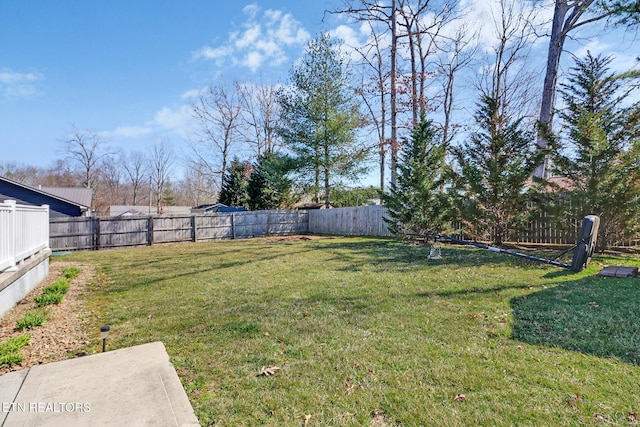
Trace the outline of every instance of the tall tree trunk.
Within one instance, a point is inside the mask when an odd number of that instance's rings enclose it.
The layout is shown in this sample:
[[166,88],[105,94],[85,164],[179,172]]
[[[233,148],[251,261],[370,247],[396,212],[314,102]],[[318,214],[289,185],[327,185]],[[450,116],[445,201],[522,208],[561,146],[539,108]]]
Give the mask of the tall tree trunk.
[[330,163],[330,157],[329,148],[328,144],[325,144],[324,151],[325,164],[323,172],[324,172],[324,198],[325,208],[330,208],[330,171],[328,167]]
[[[607,17],[608,13],[580,22],[577,21],[595,0],[556,0],[548,51],[546,71],[542,95],[539,122],[551,132],[552,128],[557,78],[560,59],[567,34],[572,30],[587,23],[594,22]],[[549,177],[549,159],[545,157],[544,163],[538,167],[534,175],[545,179]],[[540,149],[544,149],[549,145],[542,134],[537,136],[537,144]]]
[[418,85],[416,57],[414,42],[414,35],[410,28],[408,37],[409,41],[410,58],[411,68],[411,94],[412,100],[411,99],[412,110],[412,130],[418,122],[419,105],[418,100]]
[[[546,70],[543,88],[539,118],[540,124],[550,130],[552,129],[556,87],[559,64],[566,34],[563,33],[564,20],[569,8],[566,0],[557,0],[555,6],[551,33],[548,50]],[[546,155],[544,161],[536,170],[535,176],[545,179],[549,177],[549,161]],[[537,137],[537,144],[540,149],[546,149],[548,142],[540,132]]]
[[391,184],[395,185],[397,181],[398,144],[397,139],[397,96],[396,80],[397,74],[397,39],[396,16],[396,0],[391,0],[391,56],[390,60],[391,64],[390,77],[390,82],[391,86],[390,91],[390,104],[391,126],[391,160],[390,164],[391,174]]

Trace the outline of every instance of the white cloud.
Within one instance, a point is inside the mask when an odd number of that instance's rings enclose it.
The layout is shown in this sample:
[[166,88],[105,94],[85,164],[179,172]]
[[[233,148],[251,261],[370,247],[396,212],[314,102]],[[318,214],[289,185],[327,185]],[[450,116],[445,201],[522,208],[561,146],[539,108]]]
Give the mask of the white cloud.
[[44,79],[44,76],[38,72],[32,72],[24,73],[16,72],[8,68],[0,68],[0,95],[13,98],[27,98],[32,97],[38,94],[38,83]]
[[257,3],[253,3],[248,5],[243,8],[243,13],[248,16],[251,20],[255,19],[260,10],[259,5],[258,7]]
[[232,41],[234,39],[234,46],[238,49],[250,48],[259,38],[261,34],[261,26],[257,23],[246,29],[243,33],[236,33],[231,37]]
[[[155,113],[153,119],[148,121],[141,125],[126,125],[118,127],[113,130],[104,132],[104,136],[109,139],[119,140],[120,139],[139,139],[143,138],[148,139],[152,138],[157,135],[176,134],[184,138],[189,132],[190,122],[192,118],[192,111],[191,106],[185,104],[174,108],[164,107]],[[199,92],[194,90],[187,92],[191,95],[193,91],[196,96]]]
[[[525,32],[529,31],[532,25],[538,32],[543,33],[548,30],[553,16],[553,1],[545,0],[541,2],[524,2],[520,0],[508,0],[503,2],[496,0],[479,1],[475,0],[462,0],[459,5],[459,10],[464,11],[463,20],[470,29],[478,34],[479,44],[485,52],[491,51],[498,41],[498,29],[502,11],[501,4],[503,5],[508,19],[510,11],[514,20],[508,25],[512,30],[517,29],[516,33],[526,28]],[[529,42],[535,45],[548,43],[548,39],[541,37],[536,38],[531,35]],[[461,24],[455,21],[451,23],[450,28],[446,28],[444,34],[454,31]]]
[[578,58],[582,58],[586,56],[589,51],[592,56],[597,56],[602,53],[605,54],[612,50],[612,46],[607,43],[602,42],[600,39],[593,39],[576,50],[572,53]]
[[180,131],[185,128],[192,117],[192,108],[188,105],[183,105],[174,110],[167,107],[163,108],[155,114],[153,124],[162,129]]
[[246,19],[240,26],[240,30],[229,33],[227,40],[215,46],[205,46],[193,54],[194,59],[215,60],[218,66],[238,65],[248,68],[254,72],[264,66],[277,66],[288,60],[287,49],[303,46],[312,37],[291,14],[278,10],[267,9],[263,12],[254,2],[243,9]]
[[232,54],[233,54],[234,50],[232,47],[227,45],[228,46],[221,46],[213,48],[207,46],[202,48],[200,51],[195,54],[196,57],[206,59],[216,59],[223,58]]
[[183,93],[180,97],[181,99],[185,100],[189,100],[198,99],[200,95],[201,91],[201,89],[192,89]]
[[106,132],[107,137],[112,138],[141,138],[153,133],[153,129],[151,127],[143,126],[121,126],[110,132]]

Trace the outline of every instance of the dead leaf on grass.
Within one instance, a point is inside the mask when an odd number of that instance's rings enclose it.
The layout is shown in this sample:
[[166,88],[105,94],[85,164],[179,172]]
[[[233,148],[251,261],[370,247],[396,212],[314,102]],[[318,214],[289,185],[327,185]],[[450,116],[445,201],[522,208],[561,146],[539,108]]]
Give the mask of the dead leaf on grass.
[[601,423],[605,421],[605,419],[604,414],[600,413],[595,413],[594,416],[594,421],[597,423]]
[[308,414],[306,416],[305,414],[304,424],[305,426],[308,425],[309,422],[312,416],[313,415]]
[[466,400],[466,396],[463,394],[458,394],[454,397],[454,401],[459,402],[467,401]]
[[271,376],[275,375],[277,371],[281,369],[281,368],[277,366],[272,366],[274,367],[262,367],[258,373],[257,372],[256,376]]
[[387,422],[388,421],[386,416],[380,411],[379,410],[375,410],[372,414],[372,418],[369,424],[370,426],[377,427],[385,427],[389,425]]
[[589,302],[588,305],[592,307],[597,308],[599,307],[597,303],[595,302]]

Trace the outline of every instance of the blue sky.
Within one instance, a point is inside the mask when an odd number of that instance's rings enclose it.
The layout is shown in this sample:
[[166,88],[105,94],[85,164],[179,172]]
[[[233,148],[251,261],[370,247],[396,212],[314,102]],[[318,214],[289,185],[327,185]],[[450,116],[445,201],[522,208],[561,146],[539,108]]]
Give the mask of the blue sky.
[[[328,14],[323,22],[324,11],[343,4],[341,0],[313,1],[291,0],[226,1],[218,0],[0,0],[0,163],[12,162],[43,167],[50,166],[54,160],[64,157],[62,141],[74,128],[99,131],[114,149],[146,151],[160,137],[168,138],[177,154],[186,153],[193,96],[208,84],[234,80],[271,84],[285,81],[292,64],[302,53],[308,39],[323,31],[333,31],[352,42],[363,39],[357,28],[347,28],[340,17]],[[619,31],[606,37],[583,33],[581,40],[569,42],[570,48],[580,56],[589,48],[595,53],[617,54],[616,68],[629,69],[640,51],[632,35],[621,35]],[[478,23],[487,22],[489,0],[460,0],[470,10],[469,21]],[[535,49],[539,55],[546,50],[546,41],[541,41]],[[491,25],[480,25],[486,32]],[[550,16],[551,8],[544,12]]]
[[[271,84],[285,79],[293,60],[301,55],[308,38],[323,30],[323,11],[331,2],[284,1],[236,2],[209,0],[146,0],[124,1],[50,0],[0,0],[0,143],[3,147],[0,162],[47,166],[62,155],[61,141],[74,127],[104,132],[110,144],[117,148],[136,148],[143,151],[161,134],[166,136],[179,152],[185,131],[182,127],[189,113],[190,95],[208,84],[223,79],[256,80]],[[221,55],[223,49],[244,36],[246,45]],[[258,40],[252,40],[244,34],[259,26],[263,29]]]

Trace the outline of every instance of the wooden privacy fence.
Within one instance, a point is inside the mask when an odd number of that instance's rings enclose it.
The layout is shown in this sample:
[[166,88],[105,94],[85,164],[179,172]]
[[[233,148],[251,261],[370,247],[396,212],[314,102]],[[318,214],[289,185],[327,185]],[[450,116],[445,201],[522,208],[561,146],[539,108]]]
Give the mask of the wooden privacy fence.
[[[275,235],[286,235],[303,233],[345,235],[378,236],[392,236],[384,220],[387,211],[384,206],[374,205],[370,206],[304,211],[256,211],[202,215],[131,217],[71,218],[58,218],[50,220],[50,246],[52,250],[67,250],[94,249],[148,245],[159,243],[237,239]],[[581,220],[573,220],[560,230],[549,217],[541,217],[530,222],[521,230],[510,230],[509,243],[553,245],[575,245]],[[458,224],[452,234],[464,238],[464,231]],[[640,241],[630,240],[616,246],[638,246]]]
[[[372,236],[392,236],[384,220],[386,213],[386,207],[377,205],[355,207],[309,211],[309,232],[321,234],[363,235]],[[566,220],[564,226],[559,227],[550,216],[542,213],[526,224],[519,230],[509,229],[508,243],[573,246],[578,238],[582,218]],[[451,234],[460,238],[465,238],[464,228],[457,222],[452,225],[454,230]],[[640,245],[640,240],[629,239],[616,244],[616,247],[631,247]]]
[[56,218],[50,220],[50,246],[52,250],[89,250],[130,246],[141,246],[159,243],[192,242],[201,241],[248,238],[275,235],[283,235],[307,233],[309,221],[307,211],[251,211],[247,212],[175,216],[112,217],[74,218]]
[[393,236],[383,219],[386,214],[386,210],[384,206],[377,205],[331,209],[309,211],[309,233],[377,236]]

